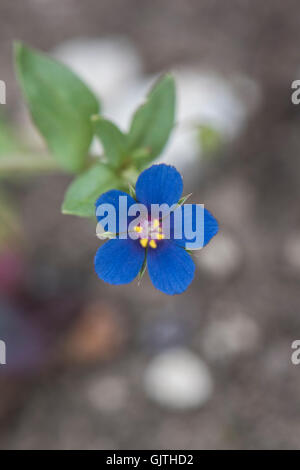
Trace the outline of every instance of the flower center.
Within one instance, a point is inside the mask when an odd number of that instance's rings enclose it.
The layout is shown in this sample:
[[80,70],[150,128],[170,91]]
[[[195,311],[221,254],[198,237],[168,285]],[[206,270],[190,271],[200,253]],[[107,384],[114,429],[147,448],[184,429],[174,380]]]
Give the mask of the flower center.
[[157,241],[163,239],[164,237],[159,219],[154,219],[153,221],[149,220],[145,220],[134,228],[135,232],[139,233],[139,239],[141,246],[145,248],[149,245],[153,249],[157,248]]

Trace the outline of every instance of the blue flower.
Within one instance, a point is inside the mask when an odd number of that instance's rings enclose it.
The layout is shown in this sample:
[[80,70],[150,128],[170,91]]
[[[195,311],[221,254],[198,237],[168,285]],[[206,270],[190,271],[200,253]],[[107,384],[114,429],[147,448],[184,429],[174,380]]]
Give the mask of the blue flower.
[[[185,291],[194,278],[195,264],[187,249],[193,241],[196,249],[201,248],[207,244],[218,231],[218,223],[209,211],[197,204],[176,205],[182,195],[183,187],[182,177],[174,167],[162,164],[152,166],[141,173],[136,184],[136,201],[127,193],[117,190],[111,190],[101,195],[96,203],[96,214],[99,222],[104,219],[97,210],[102,204],[111,204],[115,209],[117,227],[120,220],[119,205],[120,197],[126,198],[127,205],[129,208],[138,202],[145,205],[150,210],[152,204],[167,204],[176,208],[171,214],[169,237],[165,237],[162,228],[162,220],[157,218],[153,220],[150,217],[134,226],[136,239],[117,237],[106,242],[98,250],[95,257],[95,270],[100,279],[108,283],[116,285],[129,283],[135,279],[146,262],[150,278],[155,287],[166,294],[172,295],[181,293]],[[184,215],[186,206],[189,206],[189,221],[194,231],[201,223],[202,237],[200,242],[186,237],[185,226],[187,219]],[[196,217],[196,213],[200,206],[202,213],[201,221]],[[127,230],[134,217],[127,217]],[[180,238],[175,234],[180,223],[181,234]],[[182,216],[177,219],[176,214]]]

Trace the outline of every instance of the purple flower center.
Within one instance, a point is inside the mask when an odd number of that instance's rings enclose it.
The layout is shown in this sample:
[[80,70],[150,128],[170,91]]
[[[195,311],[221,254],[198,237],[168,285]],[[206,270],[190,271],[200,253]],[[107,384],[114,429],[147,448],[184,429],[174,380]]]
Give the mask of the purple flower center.
[[149,245],[153,249],[157,248],[157,241],[164,238],[160,221],[158,219],[150,220],[146,219],[139,224],[134,229],[138,234],[139,240],[141,245],[145,248]]

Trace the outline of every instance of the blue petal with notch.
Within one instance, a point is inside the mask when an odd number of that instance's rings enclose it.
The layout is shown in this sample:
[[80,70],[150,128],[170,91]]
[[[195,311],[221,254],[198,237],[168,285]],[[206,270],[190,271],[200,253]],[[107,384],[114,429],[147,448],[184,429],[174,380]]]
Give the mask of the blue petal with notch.
[[94,262],[95,266],[95,270],[99,278],[108,283],[116,285],[125,284],[129,283],[135,279],[141,268],[145,257],[145,250],[137,241],[129,239],[113,239],[104,243],[97,251]]
[[164,164],[159,164],[157,165],[153,165],[148,169],[144,170],[139,177],[136,184],[136,194],[138,201],[144,204],[149,208],[151,204],[161,204],[165,203],[171,206],[177,203],[182,194],[183,188],[183,182],[180,174],[175,167]]
[[168,240],[164,240],[159,243],[156,249],[148,248],[147,258],[147,262],[150,279],[155,287],[164,293],[170,295],[179,294],[185,291],[192,281],[194,277],[195,269],[195,265],[190,255],[181,247],[177,245],[172,241]]
[[180,207],[179,207],[171,214],[170,221],[170,237],[174,240],[176,244],[185,248],[192,250],[201,248],[208,244],[211,239],[216,235],[219,229],[218,221],[215,218],[206,208],[199,204],[186,204]]

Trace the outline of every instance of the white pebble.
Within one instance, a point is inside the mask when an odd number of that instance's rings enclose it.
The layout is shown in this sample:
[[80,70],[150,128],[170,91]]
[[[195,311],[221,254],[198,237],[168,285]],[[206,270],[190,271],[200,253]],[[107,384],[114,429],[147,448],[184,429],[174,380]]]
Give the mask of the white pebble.
[[125,37],[113,36],[115,37],[97,38],[82,38],[72,39],[62,43],[56,47],[52,54],[68,66],[85,81],[106,105],[107,100],[110,105],[112,100],[116,99],[116,94],[125,93],[128,85],[135,77],[141,73],[142,65],[141,60],[134,45]]
[[221,232],[220,232],[210,245],[206,246],[203,250],[200,251],[196,259],[199,268],[216,277],[223,278],[227,277],[235,273],[240,266],[242,261],[242,250],[236,241],[230,236]]
[[195,354],[184,348],[172,348],[155,357],[146,369],[144,379],[144,384],[147,395],[153,400],[163,406],[175,409],[189,409],[196,408],[204,404],[211,396],[213,387],[211,375],[205,363]]

